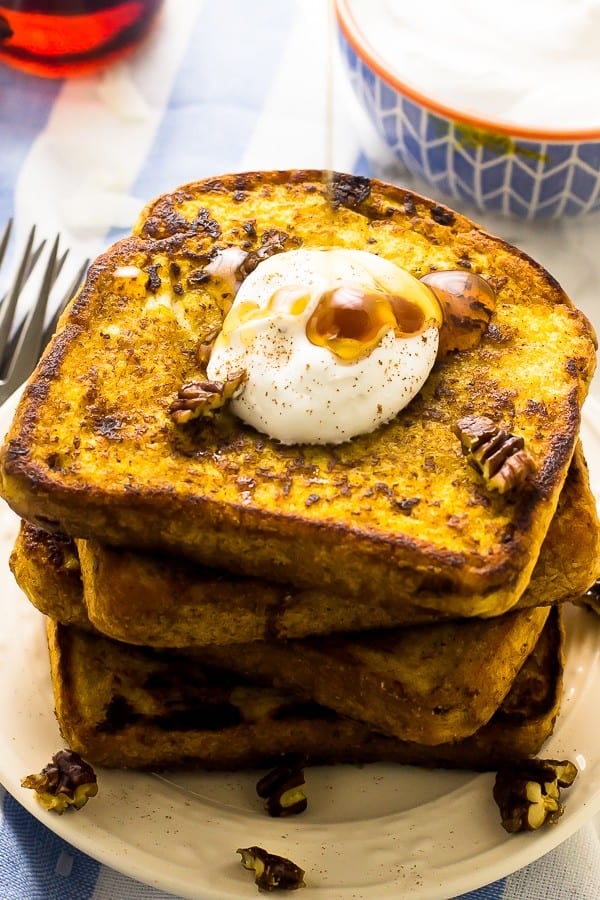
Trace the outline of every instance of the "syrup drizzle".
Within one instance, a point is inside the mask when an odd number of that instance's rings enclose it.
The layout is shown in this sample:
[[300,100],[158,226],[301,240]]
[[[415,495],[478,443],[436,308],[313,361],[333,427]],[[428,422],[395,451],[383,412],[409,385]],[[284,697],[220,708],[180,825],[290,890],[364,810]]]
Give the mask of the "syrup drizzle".
[[307,323],[306,334],[310,342],[316,345],[326,347],[341,360],[351,362],[369,354],[380,342],[384,334],[392,330],[398,338],[417,337],[432,326],[441,327],[442,323],[441,307],[435,297],[431,295],[431,302],[427,303],[428,293],[423,294],[422,290],[415,279],[416,291],[401,294],[380,290],[365,290],[360,284],[344,283],[322,294],[317,306]]
[[[314,310],[306,323],[306,336],[313,345],[325,347],[342,361],[353,362],[370,353],[380,342],[384,334],[392,330],[399,338],[416,337],[435,325],[439,330],[438,359],[453,351],[468,350],[477,346],[485,334],[496,305],[495,291],[481,276],[460,270],[440,270],[414,280],[415,288],[399,293],[387,291],[384,287],[368,289],[354,282],[341,283],[322,293]],[[311,299],[311,291],[299,283],[279,287],[272,295],[264,308],[250,299],[239,304],[229,313],[222,330],[224,336],[230,336],[240,325],[269,318],[274,312],[293,317],[302,315]]]

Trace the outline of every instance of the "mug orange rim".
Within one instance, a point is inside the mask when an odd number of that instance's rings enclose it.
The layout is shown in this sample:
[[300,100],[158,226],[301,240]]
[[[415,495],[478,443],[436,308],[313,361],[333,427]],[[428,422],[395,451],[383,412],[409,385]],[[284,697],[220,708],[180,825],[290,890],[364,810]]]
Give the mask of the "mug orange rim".
[[383,81],[387,82],[394,89],[425,108],[446,118],[460,122],[482,130],[540,142],[549,141],[568,143],[572,142],[600,140],[600,128],[592,129],[559,130],[531,128],[514,124],[501,119],[489,119],[457,109],[437,101],[415,89],[392,73],[388,68],[357,23],[351,4],[351,0],[334,0],[335,12],[339,26],[345,38],[355,51]]

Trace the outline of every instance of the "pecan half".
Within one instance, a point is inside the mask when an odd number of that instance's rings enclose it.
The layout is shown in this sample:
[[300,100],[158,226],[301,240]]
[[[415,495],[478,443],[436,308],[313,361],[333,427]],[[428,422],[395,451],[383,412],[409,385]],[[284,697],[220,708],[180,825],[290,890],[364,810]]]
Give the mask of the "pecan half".
[[241,862],[244,868],[255,871],[255,882],[259,889],[269,891],[278,890],[294,890],[305,886],[304,879],[305,872],[289,859],[270,853],[258,846],[254,846],[247,848],[239,848],[236,852],[241,855]]
[[493,791],[494,798],[500,810],[502,826],[510,833],[536,830],[545,824],[555,824],[563,814],[564,807],[560,800],[560,788],[569,787],[574,781],[578,771],[575,765],[567,760],[527,759],[504,767],[498,771]]
[[528,451],[524,449],[524,438],[510,433],[496,425],[491,419],[483,416],[468,416],[459,420],[453,428],[454,434],[460,439],[463,451],[471,465],[482,475],[490,489],[496,490],[500,493],[505,493],[522,484],[536,469],[535,463]]
[[201,367],[205,369],[209,361],[214,342],[222,329],[218,326],[204,334],[198,347],[197,353],[197,357]]
[[467,350],[476,347],[487,333],[490,322],[496,306],[496,296],[488,282],[476,273],[459,270],[432,271],[419,279],[433,291],[442,309],[443,315],[443,323],[439,336],[438,358],[441,358],[452,351]]
[[282,817],[299,814],[307,809],[307,799],[304,793],[303,788],[305,781],[302,763],[300,761],[296,764],[292,763],[277,767],[259,780],[256,785],[256,790],[259,797],[265,800],[265,810],[273,817]]
[[193,419],[201,417],[208,418],[213,416],[215,411],[223,407],[230,401],[246,379],[246,372],[242,370],[230,374],[225,381],[199,381],[186,383],[179,389],[177,397],[170,405],[169,412],[176,424],[183,424]]
[[43,768],[40,773],[29,775],[21,780],[22,787],[35,790],[38,801],[46,808],[61,814],[68,808],[81,809],[89,799],[98,793],[97,778],[92,767],[73,751],[66,749],[57,752],[52,758],[52,762]]

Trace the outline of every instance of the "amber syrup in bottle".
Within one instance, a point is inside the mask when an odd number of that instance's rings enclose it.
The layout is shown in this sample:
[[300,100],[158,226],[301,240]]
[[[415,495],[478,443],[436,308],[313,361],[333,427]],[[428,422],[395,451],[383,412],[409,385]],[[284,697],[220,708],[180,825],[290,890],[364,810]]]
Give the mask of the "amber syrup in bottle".
[[35,75],[50,77],[64,77],[92,72],[114,61],[135,47],[146,34],[162,4],[162,0],[0,0],[0,60]]

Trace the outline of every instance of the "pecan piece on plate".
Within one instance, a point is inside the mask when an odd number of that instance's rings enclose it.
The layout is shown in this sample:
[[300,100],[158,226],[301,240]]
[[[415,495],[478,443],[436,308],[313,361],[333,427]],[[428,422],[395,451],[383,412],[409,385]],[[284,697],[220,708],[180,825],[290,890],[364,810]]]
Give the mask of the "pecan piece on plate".
[[560,788],[570,787],[577,774],[577,767],[568,760],[559,761],[550,759],[526,759],[503,767],[498,771],[493,792],[494,798],[500,810],[502,825],[509,833],[536,830],[545,824],[556,824],[564,811],[564,806],[560,800]]
[[257,782],[256,789],[258,796],[265,801],[265,809],[272,817],[281,817],[299,814],[307,809],[307,799],[303,789],[305,781],[302,762],[292,763],[281,765],[265,775]]
[[270,853],[258,846],[254,846],[247,848],[241,848],[235,851],[241,855],[241,862],[244,868],[254,871],[256,884],[260,890],[270,891],[277,890],[294,890],[305,886],[304,879],[304,871],[289,859]]
[[40,773],[28,775],[21,782],[22,787],[35,790],[38,801],[46,808],[61,814],[68,808],[81,809],[89,799],[98,793],[97,777],[92,767],[73,751],[66,749],[57,752],[52,758],[52,762],[44,767]]

